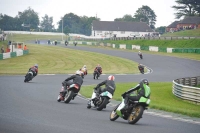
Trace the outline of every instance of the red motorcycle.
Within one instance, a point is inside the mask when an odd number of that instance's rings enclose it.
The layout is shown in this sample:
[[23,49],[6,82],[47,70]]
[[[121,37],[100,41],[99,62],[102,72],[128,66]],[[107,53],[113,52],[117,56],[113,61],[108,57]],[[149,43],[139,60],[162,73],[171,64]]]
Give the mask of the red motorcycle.
[[61,88],[61,90],[59,95],[57,99],[58,102],[63,101],[65,102],[63,103],[68,103],[72,100],[74,100],[75,96],[78,94],[79,90],[80,90],[78,85],[76,84],[72,84],[66,87],[68,88],[65,90],[63,85]]

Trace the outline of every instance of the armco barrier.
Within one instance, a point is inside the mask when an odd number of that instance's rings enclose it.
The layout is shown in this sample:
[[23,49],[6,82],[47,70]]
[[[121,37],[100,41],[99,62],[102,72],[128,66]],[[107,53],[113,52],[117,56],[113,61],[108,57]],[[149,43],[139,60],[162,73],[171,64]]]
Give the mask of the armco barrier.
[[190,101],[195,103],[200,104],[200,88],[196,87],[193,87],[199,85],[200,85],[200,76],[196,76],[198,77],[192,77],[182,78],[174,80],[173,81],[173,88],[172,93],[176,96],[182,99]]

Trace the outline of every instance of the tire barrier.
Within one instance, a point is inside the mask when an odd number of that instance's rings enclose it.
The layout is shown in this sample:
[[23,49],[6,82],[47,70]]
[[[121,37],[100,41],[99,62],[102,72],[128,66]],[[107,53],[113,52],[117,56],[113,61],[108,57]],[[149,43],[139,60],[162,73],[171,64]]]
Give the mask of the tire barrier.
[[198,77],[192,77],[182,78],[174,80],[173,81],[173,88],[172,93],[176,96],[182,99],[193,102],[193,103],[200,104],[200,88],[197,87],[195,87],[200,85],[200,76],[196,76]]

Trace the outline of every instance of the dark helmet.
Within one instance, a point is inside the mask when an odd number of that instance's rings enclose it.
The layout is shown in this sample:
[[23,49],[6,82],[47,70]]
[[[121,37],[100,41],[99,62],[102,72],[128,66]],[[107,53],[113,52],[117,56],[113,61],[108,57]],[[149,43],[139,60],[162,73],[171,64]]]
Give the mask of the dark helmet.
[[140,83],[145,83],[143,84],[149,85],[149,81],[146,79],[142,79]]

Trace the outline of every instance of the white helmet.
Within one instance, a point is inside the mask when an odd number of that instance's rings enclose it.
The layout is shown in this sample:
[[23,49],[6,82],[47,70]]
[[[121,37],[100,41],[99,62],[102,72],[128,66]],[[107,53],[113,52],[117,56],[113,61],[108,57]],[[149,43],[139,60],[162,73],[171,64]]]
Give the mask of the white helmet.
[[82,66],[86,68],[86,65]]
[[111,74],[108,78],[108,80],[113,80],[114,82],[115,78],[113,75],[112,76]]
[[81,73],[78,69],[76,72],[76,75],[81,75]]

